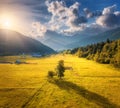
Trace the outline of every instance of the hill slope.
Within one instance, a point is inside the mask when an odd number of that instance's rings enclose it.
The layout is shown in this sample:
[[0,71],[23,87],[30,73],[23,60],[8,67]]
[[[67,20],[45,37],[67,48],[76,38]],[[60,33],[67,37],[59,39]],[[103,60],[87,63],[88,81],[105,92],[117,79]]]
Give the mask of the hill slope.
[[44,45],[38,41],[31,38],[25,36],[21,34],[14,31],[8,30],[6,30],[0,29],[0,55],[4,55],[2,54],[8,55],[10,54],[11,55],[23,53],[33,53],[48,54],[56,52],[52,49]]

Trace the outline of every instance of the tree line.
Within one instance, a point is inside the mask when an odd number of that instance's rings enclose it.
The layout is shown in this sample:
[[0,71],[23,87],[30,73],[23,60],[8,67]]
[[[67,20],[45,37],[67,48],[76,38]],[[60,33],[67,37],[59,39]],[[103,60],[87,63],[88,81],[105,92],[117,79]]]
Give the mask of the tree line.
[[120,39],[118,40],[114,40],[112,41],[108,39],[107,38],[106,42],[102,42],[94,44],[88,45],[84,47],[75,48],[71,50],[66,50],[62,53],[72,54],[77,55],[79,57],[87,58],[87,59],[96,61],[97,62],[107,64],[113,64],[115,66],[120,67]]

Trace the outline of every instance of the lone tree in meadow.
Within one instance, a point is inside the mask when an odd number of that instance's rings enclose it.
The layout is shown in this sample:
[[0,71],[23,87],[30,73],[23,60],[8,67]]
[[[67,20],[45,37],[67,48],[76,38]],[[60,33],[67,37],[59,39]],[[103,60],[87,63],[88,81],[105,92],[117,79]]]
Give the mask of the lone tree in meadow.
[[60,60],[58,63],[57,67],[56,68],[57,75],[61,80],[61,77],[64,77],[65,68],[64,65],[64,60]]

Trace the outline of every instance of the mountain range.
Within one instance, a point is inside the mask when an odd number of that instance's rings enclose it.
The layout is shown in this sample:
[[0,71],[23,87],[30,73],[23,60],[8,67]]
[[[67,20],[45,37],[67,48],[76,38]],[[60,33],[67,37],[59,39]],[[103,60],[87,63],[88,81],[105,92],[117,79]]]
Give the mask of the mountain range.
[[42,55],[48,54],[55,53],[55,51],[49,47],[36,40],[29,37],[23,35],[17,32],[5,29],[0,29],[0,55],[13,55],[25,53],[25,54],[34,53],[38,53]]
[[[82,46],[86,46],[86,45],[95,43],[103,41],[104,41],[108,40],[106,39],[115,40],[120,38],[120,27],[117,28],[103,32],[96,35],[92,35],[88,33],[76,34],[78,35],[70,36],[65,36],[61,34],[55,33],[57,32],[47,31],[44,37],[39,37],[37,38],[39,41],[52,48],[55,50],[59,50],[70,49]],[[95,31],[98,32],[100,31]]]
[[65,36],[56,32],[51,31],[47,31],[44,37],[38,37],[37,40],[29,37],[30,36],[25,36],[17,32],[10,30],[4,29],[0,29],[0,55],[12,55],[25,53],[26,54],[34,53],[38,53],[42,55],[51,54],[56,52],[54,50],[58,51],[68,49],[77,48],[75,47],[85,46],[89,44],[92,44],[97,43],[102,41],[106,41],[108,39],[113,40],[120,39],[120,27],[101,33],[100,33],[97,35],[91,35],[88,33],[83,33],[72,36]]

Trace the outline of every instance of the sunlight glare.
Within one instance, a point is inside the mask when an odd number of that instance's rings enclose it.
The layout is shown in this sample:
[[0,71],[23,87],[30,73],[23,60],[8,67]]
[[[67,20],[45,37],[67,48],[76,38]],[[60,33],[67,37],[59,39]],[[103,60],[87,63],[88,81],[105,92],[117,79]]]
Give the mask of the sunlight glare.
[[4,15],[0,18],[0,23],[2,28],[7,29],[12,29],[13,21],[12,23],[12,18],[8,16]]
[[11,22],[7,20],[3,23],[3,25],[4,27],[9,28],[11,27]]

